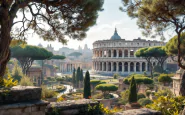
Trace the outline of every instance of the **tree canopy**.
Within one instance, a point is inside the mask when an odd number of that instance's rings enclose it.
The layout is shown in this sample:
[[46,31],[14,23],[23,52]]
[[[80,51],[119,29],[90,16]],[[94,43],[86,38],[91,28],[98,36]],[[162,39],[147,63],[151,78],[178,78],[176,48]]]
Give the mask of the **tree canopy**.
[[109,92],[112,91],[117,91],[118,90],[118,86],[117,86],[113,84],[100,84],[95,87],[97,90],[101,90],[103,93],[105,98],[105,95],[107,91]]
[[62,60],[66,58],[65,56],[59,55],[54,55],[48,59]]
[[73,56],[78,57],[82,55],[82,53],[78,52],[73,52],[68,55],[69,56]]
[[[163,37],[164,39],[164,32],[168,31],[171,32],[175,32],[175,33],[177,36],[177,41],[178,41],[176,45],[177,45],[178,52],[177,59],[179,67],[180,67],[183,69],[185,69],[185,64],[184,66],[181,60],[182,55],[181,52],[182,52],[181,45],[182,42],[181,37],[185,29],[185,9],[184,11],[185,1],[183,0],[122,0],[123,2],[124,8],[121,8],[126,11],[131,18],[137,18],[137,25],[143,30],[143,34],[147,36],[150,35],[153,37],[153,36],[160,35],[162,39]],[[185,75],[182,75],[182,80],[180,88],[180,94],[183,96],[185,96]]]
[[171,76],[170,76],[167,74],[160,74],[159,78],[158,76],[158,81],[164,83],[165,86],[165,83],[169,83],[173,81],[172,80]]
[[[96,24],[96,20],[98,16],[98,11],[102,11],[102,7],[105,0],[95,0],[97,1],[91,0],[0,0],[0,55],[0,71],[1,81],[3,81],[2,78],[5,72],[6,66],[10,58],[10,52],[9,47],[10,43],[13,38],[26,40],[26,38],[30,32],[33,32],[37,34],[45,40],[49,41],[53,41],[57,40],[62,43],[66,44],[67,40],[64,36],[69,36],[69,38],[74,39],[81,40],[86,37],[86,33],[90,27]],[[33,31],[28,31],[32,29]]]
[[50,58],[52,55],[53,57],[53,54],[45,49],[44,48],[40,48],[36,46],[26,45],[24,46],[26,47],[21,47],[20,45],[18,46],[12,47],[11,50],[11,57],[16,58],[20,63],[23,70],[23,72],[25,75],[31,66],[34,60],[42,60]]

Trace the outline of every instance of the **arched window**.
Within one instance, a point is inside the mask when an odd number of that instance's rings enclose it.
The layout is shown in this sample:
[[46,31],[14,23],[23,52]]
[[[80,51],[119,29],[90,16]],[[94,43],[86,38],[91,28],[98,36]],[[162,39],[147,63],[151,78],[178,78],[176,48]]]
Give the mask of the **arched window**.
[[102,71],[106,71],[106,62],[104,62],[103,67],[104,65],[104,70]]
[[130,52],[130,57],[134,57],[134,51],[132,49]]
[[154,63],[153,61],[153,67],[157,66],[156,65],[155,61]]
[[119,50],[119,57],[122,57],[122,50]]
[[100,62],[100,71],[102,71],[102,62]]
[[145,71],[145,67],[146,65],[144,61],[142,64],[142,71]]
[[130,71],[133,72],[134,70],[134,63],[132,61],[130,64]]
[[128,57],[128,50],[124,50],[124,56],[127,57]]
[[100,57],[104,57],[102,55],[102,51],[100,51]]
[[136,71],[139,72],[140,70],[140,63],[138,61],[136,64]]
[[124,71],[127,72],[128,72],[128,63],[126,61],[124,64]]
[[116,69],[116,66],[117,65],[115,61],[113,64],[113,71],[116,71],[117,67]]
[[122,62],[119,62],[119,72],[123,71],[122,70]]
[[117,54],[116,50],[113,50],[113,57],[116,57],[117,55]]
[[111,57],[111,50],[109,50],[108,53],[108,57]]
[[111,62],[108,62],[108,71],[111,71]]

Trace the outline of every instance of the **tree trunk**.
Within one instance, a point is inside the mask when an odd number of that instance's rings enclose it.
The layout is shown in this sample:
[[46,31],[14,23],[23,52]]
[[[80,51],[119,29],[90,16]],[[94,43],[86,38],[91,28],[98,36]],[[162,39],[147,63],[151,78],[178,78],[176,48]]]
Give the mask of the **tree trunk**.
[[179,94],[183,96],[185,96],[185,72],[184,70],[181,76],[181,79],[180,90]]
[[9,47],[11,40],[10,34],[11,26],[8,12],[8,8],[3,8],[1,14],[2,16],[0,20],[0,85],[4,84],[3,83],[3,77],[5,73],[6,67],[7,64],[10,58],[10,52]]

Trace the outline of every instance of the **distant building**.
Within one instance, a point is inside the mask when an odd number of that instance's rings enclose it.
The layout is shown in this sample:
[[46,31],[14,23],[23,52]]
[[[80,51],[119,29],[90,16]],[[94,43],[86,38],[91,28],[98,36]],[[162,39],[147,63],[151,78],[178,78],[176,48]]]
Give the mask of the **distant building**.
[[30,78],[33,83],[35,83],[35,85],[40,86],[41,84],[42,70],[40,66],[34,66],[34,65],[28,70],[27,74],[29,78]]
[[[155,46],[161,46],[165,45],[160,42],[155,40],[152,40],[154,41],[142,39],[140,38],[132,40],[133,41],[123,39],[119,36],[116,29],[113,35],[110,39],[106,40],[99,40],[94,42],[93,45],[93,69],[95,73],[103,74],[112,75],[115,73],[119,73],[121,75],[127,75],[133,73],[143,73],[144,71],[148,72],[151,69],[149,65],[145,59],[136,57],[134,54],[136,50],[140,49],[139,48]],[[154,66],[157,65],[157,61],[156,60],[152,60],[152,63]]]
[[173,78],[172,76],[173,82],[173,87],[172,91],[175,96],[179,96],[180,87],[181,81],[181,75],[182,75],[184,70],[180,68],[177,72],[176,70],[176,74],[175,74]]

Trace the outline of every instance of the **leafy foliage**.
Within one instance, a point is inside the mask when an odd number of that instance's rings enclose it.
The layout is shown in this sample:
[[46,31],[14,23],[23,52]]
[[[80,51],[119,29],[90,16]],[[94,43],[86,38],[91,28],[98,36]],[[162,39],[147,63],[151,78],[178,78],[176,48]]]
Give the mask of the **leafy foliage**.
[[183,107],[185,99],[184,97],[180,96],[176,97],[170,96],[161,96],[159,97],[155,100],[153,100],[153,103],[145,106],[148,108],[150,108],[155,110],[160,111],[163,113],[161,114],[168,115],[177,115],[182,111],[184,107]]
[[113,75],[114,79],[118,79],[119,78],[119,74],[116,73]]
[[14,66],[12,70],[12,77],[19,82],[20,82],[21,78],[24,76],[22,72],[22,68],[20,67],[19,66],[17,62],[18,61],[14,61]]
[[152,103],[152,100],[151,100],[147,98],[142,98],[138,100],[138,103],[143,106],[145,106]]
[[128,99],[129,103],[132,103],[137,102],[137,94],[136,83],[134,77],[134,75],[131,79],[131,82],[129,88],[129,95]]
[[167,88],[166,89],[160,90],[157,92],[155,94],[156,97],[165,96],[169,96],[173,97],[174,96],[171,90]]
[[34,85],[30,78],[26,76],[23,76],[20,81],[20,85],[23,86],[33,86]]
[[65,56],[59,55],[54,55],[48,59],[62,60],[66,58]]
[[159,78],[158,76],[158,81],[163,83],[167,83],[168,81],[168,83],[172,82],[172,78],[167,74],[160,74]]
[[73,56],[78,57],[82,55],[82,53],[78,52],[73,52],[68,55],[69,56]]
[[138,93],[137,96],[137,100],[142,99],[140,98],[145,98],[145,95],[141,93]]
[[100,80],[90,80],[90,83],[93,89],[93,94],[94,92],[96,84],[97,86],[100,82]]
[[42,99],[51,98],[57,96],[57,93],[55,91],[48,89],[46,89],[48,88],[44,85],[41,86],[42,90],[41,97]]
[[96,89],[97,90],[101,90],[103,93],[105,98],[106,95],[107,90],[108,92],[113,91],[117,91],[118,90],[118,86],[117,86],[113,84],[100,84],[95,87]]
[[122,92],[121,92],[120,96],[121,94],[121,98],[119,99],[119,103],[126,105],[124,104],[128,103],[129,91],[130,90],[126,90]]
[[8,67],[6,70],[6,75],[5,73],[6,77],[7,78],[2,79],[4,80],[4,84],[3,84],[5,88],[10,88],[17,85],[18,83],[18,81],[13,79],[11,75],[10,74]]

